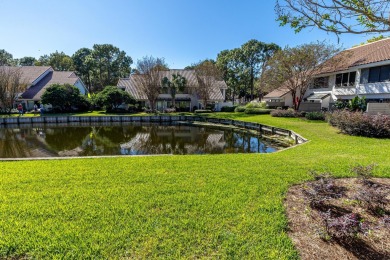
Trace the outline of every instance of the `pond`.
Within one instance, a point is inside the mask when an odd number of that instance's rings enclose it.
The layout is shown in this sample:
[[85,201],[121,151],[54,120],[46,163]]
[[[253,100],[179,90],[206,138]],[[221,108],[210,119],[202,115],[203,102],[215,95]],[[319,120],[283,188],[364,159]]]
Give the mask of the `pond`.
[[219,129],[214,127],[183,125],[177,125],[145,123],[91,123],[82,125],[78,123],[68,124],[45,124],[17,125],[0,128],[0,158],[61,157],[123,155],[178,154],[212,154],[235,153],[269,153],[277,151],[279,147],[275,144],[262,140],[260,136],[248,131],[242,131],[230,129]]

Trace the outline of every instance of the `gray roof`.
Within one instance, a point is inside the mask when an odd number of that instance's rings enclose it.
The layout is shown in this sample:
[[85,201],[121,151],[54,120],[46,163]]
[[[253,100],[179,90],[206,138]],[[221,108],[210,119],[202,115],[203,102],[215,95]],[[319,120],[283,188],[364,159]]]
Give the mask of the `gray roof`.
[[66,84],[75,85],[76,83],[79,79],[74,72],[70,71],[50,71],[49,73],[38,82],[34,85],[27,89],[22,95],[22,99],[40,100],[42,95],[45,91],[47,87],[51,86],[53,84]]
[[8,70],[14,71],[19,70],[21,73],[21,81],[25,84],[30,85],[42,75],[46,72],[50,70],[54,70],[49,66],[27,66],[15,67],[11,66],[6,68],[10,69]]
[[[147,100],[147,96],[143,93],[142,89],[139,85],[141,81],[136,78],[141,76],[133,73],[129,78],[121,78],[118,82],[117,87],[126,89],[125,90],[129,93],[137,100]],[[188,70],[173,69],[165,71],[161,71],[161,79],[166,77],[171,80],[173,74],[179,74],[187,79],[187,83],[188,87],[192,87],[196,88],[198,84],[197,78],[194,70]],[[210,99],[213,100],[223,100],[224,98],[221,92],[221,89],[227,89],[227,84],[223,81],[216,81]]]

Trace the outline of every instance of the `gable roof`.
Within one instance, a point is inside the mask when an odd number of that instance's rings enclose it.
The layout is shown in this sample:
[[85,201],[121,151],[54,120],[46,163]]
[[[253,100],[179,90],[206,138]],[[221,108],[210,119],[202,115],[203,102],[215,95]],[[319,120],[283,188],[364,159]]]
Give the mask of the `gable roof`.
[[34,85],[29,88],[22,94],[21,98],[24,99],[40,100],[42,95],[45,91],[47,87],[51,86],[53,84],[66,84],[75,85],[78,80],[80,80],[74,72],[70,71],[50,71],[49,73],[40,80]]
[[[137,77],[140,77],[141,75],[134,74],[129,76],[131,78],[120,78],[116,87],[123,88],[137,100],[147,100],[147,96],[143,93],[142,89],[139,85],[140,80],[137,80]],[[187,81],[187,85],[191,87],[197,87],[198,83],[194,69],[193,70],[170,69],[172,70],[161,71],[161,79],[166,77],[171,80],[173,74],[179,74],[184,77],[185,77]],[[221,89],[227,89],[227,84],[223,81],[216,81],[210,97],[211,100],[223,100],[224,98],[220,90]]]
[[335,72],[349,69],[358,66],[379,62],[390,60],[390,38],[354,47],[341,52],[328,61],[329,65],[320,70],[320,74]]
[[[347,70],[354,67],[385,61],[390,61],[390,38],[354,47],[341,52],[329,60],[325,64],[318,73],[319,76],[323,74],[333,73],[341,71]],[[265,96],[265,98],[275,98],[282,97],[291,91],[282,85]]]

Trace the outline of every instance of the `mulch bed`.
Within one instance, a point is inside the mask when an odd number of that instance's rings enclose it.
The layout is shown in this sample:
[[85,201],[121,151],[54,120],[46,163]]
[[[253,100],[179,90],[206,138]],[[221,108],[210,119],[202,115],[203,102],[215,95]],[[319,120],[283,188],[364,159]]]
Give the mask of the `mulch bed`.
[[[363,183],[361,179],[351,178],[346,179],[336,179],[331,182],[341,194],[338,198],[331,198],[320,204],[314,207],[309,198],[306,191],[320,181],[306,183],[294,186],[289,189],[285,203],[289,224],[289,234],[299,253],[302,259],[390,259],[390,203],[388,203],[390,191],[390,179],[380,179],[376,178],[370,179],[369,184]],[[358,216],[360,226],[365,227],[352,234],[341,235],[335,231],[334,226],[330,228],[329,215],[334,219],[348,214]],[[360,199],[363,195],[376,193],[379,189],[383,194],[387,194],[382,201],[387,201],[379,207],[373,208],[374,203],[367,203]]]

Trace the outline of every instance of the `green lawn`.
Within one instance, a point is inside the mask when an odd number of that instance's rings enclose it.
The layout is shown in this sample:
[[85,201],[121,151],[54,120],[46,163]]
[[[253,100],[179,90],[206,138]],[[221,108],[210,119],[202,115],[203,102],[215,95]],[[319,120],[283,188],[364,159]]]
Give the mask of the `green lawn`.
[[283,199],[289,186],[309,180],[308,170],[332,171],[336,176],[350,176],[349,167],[359,164],[378,163],[375,174],[381,177],[390,177],[390,139],[374,139],[348,136],[341,134],[324,122],[311,122],[300,119],[274,118],[268,115],[254,116],[230,113],[220,113],[212,115],[262,123],[290,129],[309,139],[308,143],[294,148],[272,154],[251,154],[164,156],[12,162],[0,162],[0,258],[15,257],[50,258],[154,258],[158,257],[172,259],[182,258],[295,259],[298,255],[286,233],[287,221],[283,206]]

